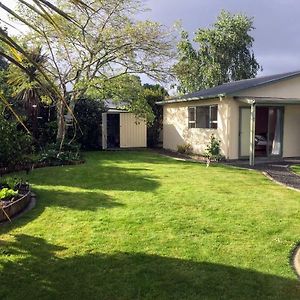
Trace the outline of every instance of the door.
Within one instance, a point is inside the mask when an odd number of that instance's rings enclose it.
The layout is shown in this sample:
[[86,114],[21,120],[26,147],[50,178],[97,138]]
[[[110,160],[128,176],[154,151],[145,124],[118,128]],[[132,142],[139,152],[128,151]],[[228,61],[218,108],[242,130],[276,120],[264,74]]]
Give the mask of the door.
[[145,120],[137,117],[132,113],[121,113],[120,116],[120,147],[123,148],[137,148],[146,147],[147,145],[147,128]]
[[102,149],[107,149],[107,113],[102,113]]
[[250,123],[251,109],[247,107],[243,107],[241,108],[240,109],[240,128],[239,137],[240,153],[240,157],[249,157],[250,153]]
[[283,133],[283,108],[281,107],[270,107],[269,109],[268,124],[268,155],[271,156],[280,156],[282,155]]
[[[255,157],[267,157],[280,156],[282,155],[283,135],[283,123],[284,107],[278,107],[256,106],[255,131]],[[250,151],[250,122],[251,112],[250,108],[240,108],[240,134],[239,138],[240,152],[240,157],[249,157]]]
[[120,114],[118,113],[110,113],[108,114],[107,115],[107,147],[108,149],[112,149],[119,148],[120,146]]

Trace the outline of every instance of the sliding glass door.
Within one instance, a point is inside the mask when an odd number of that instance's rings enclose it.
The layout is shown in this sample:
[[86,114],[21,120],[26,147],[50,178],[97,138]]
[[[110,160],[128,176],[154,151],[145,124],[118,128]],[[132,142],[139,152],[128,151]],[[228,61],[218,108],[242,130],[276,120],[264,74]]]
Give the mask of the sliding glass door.
[[[277,107],[257,106],[256,109],[255,136],[255,157],[269,157],[282,156],[283,132],[283,123],[284,107]],[[250,107],[241,107],[240,110],[240,123],[239,146],[239,155],[241,158],[245,157],[249,157],[250,149]]]
[[283,129],[283,108],[279,107],[271,107],[269,108],[268,129],[268,152],[269,156],[280,156],[282,155],[282,151]]

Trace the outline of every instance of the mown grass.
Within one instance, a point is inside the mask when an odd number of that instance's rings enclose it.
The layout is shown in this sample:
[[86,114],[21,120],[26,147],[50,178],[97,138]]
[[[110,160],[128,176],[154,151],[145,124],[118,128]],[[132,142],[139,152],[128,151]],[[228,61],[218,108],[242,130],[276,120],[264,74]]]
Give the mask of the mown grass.
[[300,165],[294,165],[292,166],[291,167],[292,171],[293,171],[298,174],[300,175]]
[[256,171],[243,170],[220,166],[206,167],[200,164],[174,160],[146,151],[142,152],[96,152],[86,154],[86,164],[78,166],[56,167],[35,170],[28,177],[38,198],[37,206],[32,210],[9,226],[0,227],[0,299],[300,299],[300,286],[289,264],[290,251],[300,239],[300,194],[275,184]]

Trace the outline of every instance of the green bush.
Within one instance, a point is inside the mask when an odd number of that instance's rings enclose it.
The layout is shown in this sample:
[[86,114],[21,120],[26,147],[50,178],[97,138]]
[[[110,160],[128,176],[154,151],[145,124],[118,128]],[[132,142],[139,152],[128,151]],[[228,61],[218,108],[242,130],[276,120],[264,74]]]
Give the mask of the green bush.
[[104,105],[102,101],[90,99],[80,99],[76,104],[74,113],[82,131],[82,134],[77,127],[77,136],[76,141],[80,144],[82,149],[87,150],[93,150],[101,148],[101,132],[102,114],[104,111]]
[[16,165],[24,163],[25,157],[32,153],[33,149],[32,138],[29,134],[25,133],[23,129],[18,128],[18,124],[16,122],[10,121],[4,118],[3,114],[0,113],[0,139],[1,143],[0,152],[0,166],[4,166],[7,167]]
[[15,190],[18,185],[24,181],[20,178],[14,177],[3,177],[5,178],[1,178],[0,183],[0,189],[3,188],[9,188]]
[[154,116],[154,120],[147,128],[147,147],[155,147],[159,145],[160,141],[160,134],[162,130],[163,126],[163,107],[160,105],[156,105],[156,102],[163,101],[166,95],[168,97],[168,92],[161,86],[157,84],[153,85],[149,84],[144,84],[143,87],[144,88],[143,92],[145,99],[147,103],[151,108]]
[[77,161],[81,159],[80,152],[80,146],[78,145],[71,145],[67,144],[63,145],[62,149],[60,150],[59,144],[49,144],[44,150],[40,152],[38,161],[47,163],[52,164],[61,164],[73,161]]
[[191,144],[184,144],[182,145],[178,145],[177,147],[177,151],[182,154],[192,154],[193,149]]
[[6,188],[4,188],[0,190],[0,200],[8,199],[9,198],[16,195],[18,193],[12,189]]
[[213,134],[210,136],[210,140],[206,148],[204,155],[208,160],[208,165],[212,159],[218,161],[222,158],[220,146],[221,141],[219,140]]

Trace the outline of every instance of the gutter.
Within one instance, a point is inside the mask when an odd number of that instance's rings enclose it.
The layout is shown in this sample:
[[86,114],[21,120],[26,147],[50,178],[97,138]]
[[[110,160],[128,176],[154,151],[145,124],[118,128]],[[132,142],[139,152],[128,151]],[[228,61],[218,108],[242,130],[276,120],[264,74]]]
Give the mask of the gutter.
[[201,100],[206,100],[218,98],[222,99],[222,98],[226,96],[226,94],[219,94],[215,95],[195,97],[183,98],[176,99],[176,98],[164,101],[160,101],[155,103],[155,104],[160,105],[175,103],[185,102]]

